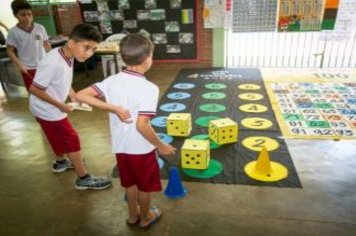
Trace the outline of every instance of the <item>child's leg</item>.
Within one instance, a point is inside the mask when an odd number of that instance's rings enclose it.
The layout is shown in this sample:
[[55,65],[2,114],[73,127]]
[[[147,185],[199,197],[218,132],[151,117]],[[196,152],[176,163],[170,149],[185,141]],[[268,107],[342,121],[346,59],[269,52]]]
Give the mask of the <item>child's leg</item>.
[[67,154],[67,155],[71,162],[78,176],[78,177],[82,177],[88,174],[88,172],[82,160],[80,151],[76,151],[78,152],[72,152]]
[[138,196],[140,204],[140,216],[141,222],[140,220],[140,225],[144,225],[152,219],[152,216],[150,216],[149,212],[151,196],[149,192],[144,192],[138,191]]
[[137,200],[137,188],[135,185],[128,188],[126,188],[126,192],[127,200],[129,211],[129,220],[128,218],[129,223],[133,223],[137,222],[137,221],[139,214]]
[[55,157],[54,157],[56,161],[61,161],[65,160],[65,156],[63,155],[55,155]]
[[155,207],[150,208],[150,206],[151,194],[148,192],[144,192],[138,191],[139,195],[138,193],[140,204],[140,221],[139,226],[143,228],[147,228],[153,223],[157,221],[160,217],[163,211],[159,208]]

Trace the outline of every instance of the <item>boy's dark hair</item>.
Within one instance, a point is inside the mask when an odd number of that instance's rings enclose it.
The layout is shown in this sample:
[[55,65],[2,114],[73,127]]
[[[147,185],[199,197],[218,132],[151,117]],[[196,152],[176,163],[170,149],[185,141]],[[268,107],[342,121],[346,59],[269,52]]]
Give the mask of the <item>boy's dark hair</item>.
[[32,6],[25,0],[15,0],[11,3],[11,7],[14,15],[16,16],[19,11],[22,10],[32,10]]
[[93,41],[99,43],[104,39],[98,29],[94,26],[89,24],[77,24],[72,30],[69,36],[69,39],[71,39],[77,42],[82,41]]
[[130,34],[124,37],[120,42],[120,53],[122,58],[125,63],[125,64],[133,66],[135,65],[139,65],[148,57],[152,55],[154,47],[150,39],[140,34],[135,33],[137,34]]

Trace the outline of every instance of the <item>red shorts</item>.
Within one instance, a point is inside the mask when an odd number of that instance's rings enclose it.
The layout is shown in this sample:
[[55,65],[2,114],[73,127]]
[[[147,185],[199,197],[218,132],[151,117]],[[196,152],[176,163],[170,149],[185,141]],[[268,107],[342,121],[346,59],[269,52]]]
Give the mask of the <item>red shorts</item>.
[[130,154],[120,153],[116,154],[117,164],[121,181],[121,185],[126,188],[136,185],[140,192],[158,192],[162,189],[161,185],[159,169],[158,162],[156,156],[156,150],[146,154]]
[[28,74],[22,73],[21,74],[23,78],[25,86],[28,92],[29,90],[29,89],[33,82],[34,76],[35,78],[36,69],[29,69],[31,70],[27,70]]
[[56,155],[61,156],[64,154],[69,153],[80,151],[80,143],[78,135],[67,118],[57,121],[47,121],[36,117],[36,119],[39,123],[49,142],[52,148]]

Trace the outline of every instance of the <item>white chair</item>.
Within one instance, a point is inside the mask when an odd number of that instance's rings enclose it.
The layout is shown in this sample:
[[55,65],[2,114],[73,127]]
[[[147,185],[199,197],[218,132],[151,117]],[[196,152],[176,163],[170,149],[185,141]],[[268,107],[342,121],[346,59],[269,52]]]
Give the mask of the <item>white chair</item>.
[[[115,70],[115,65],[114,56],[112,55],[103,55],[101,56],[103,72],[104,78],[105,78],[116,73]],[[122,38],[123,38],[127,35],[125,34],[119,33],[110,36],[104,41],[107,42],[116,42],[119,44]],[[118,53],[117,56],[117,62],[116,62],[120,71],[121,71],[123,66],[126,66],[124,62],[122,60],[120,53]]]

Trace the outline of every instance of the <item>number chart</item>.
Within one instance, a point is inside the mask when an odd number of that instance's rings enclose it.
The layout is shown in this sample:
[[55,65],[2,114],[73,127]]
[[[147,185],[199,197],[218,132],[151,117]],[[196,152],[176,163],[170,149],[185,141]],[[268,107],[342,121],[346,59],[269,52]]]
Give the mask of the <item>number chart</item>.
[[301,83],[271,83],[267,84],[268,90],[271,91],[271,100],[284,136],[291,138],[316,139],[356,139],[356,83],[310,83],[305,82]]
[[[210,141],[210,161],[221,163],[218,167],[223,170],[211,178],[195,178],[188,174],[192,169],[181,169],[179,155],[166,158],[170,165],[178,166],[181,172],[182,179],[186,181],[234,184],[241,184],[286,187],[302,187],[287,147],[283,139],[265,88],[260,71],[255,69],[184,69],[179,74],[159,103],[156,117],[151,120],[152,125],[163,141],[168,142],[179,150],[182,146],[185,139],[209,139],[208,132],[209,121],[228,117],[238,123],[238,139],[237,143],[222,145]],[[263,146],[267,148],[271,160],[278,162],[287,167],[289,174],[287,178],[276,182],[262,182],[249,178],[244,171],[244,166],[251,161],[256,160]],[[193,127],[189,137],[170,137],[166,132],[165,122],[170,113],[191,113]],[[161,168],[161,174],[162,178],[168,178],[169,172],[167,168]]]

